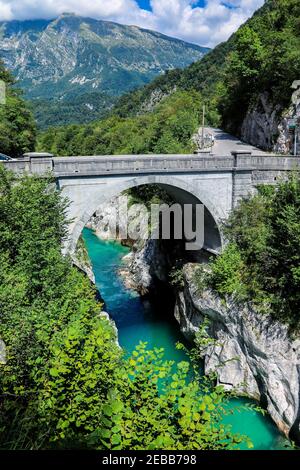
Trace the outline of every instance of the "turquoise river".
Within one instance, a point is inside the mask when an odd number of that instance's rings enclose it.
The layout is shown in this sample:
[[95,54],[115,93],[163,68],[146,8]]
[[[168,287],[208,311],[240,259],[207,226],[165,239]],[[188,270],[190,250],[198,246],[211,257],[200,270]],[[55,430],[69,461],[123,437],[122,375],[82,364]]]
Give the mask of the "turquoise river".
[[[185,352],[176,349],[175,345],[177,341],[183,341],[178,324],[172,318],[164,319],[166,307],[162,301],[154,305],[147,301],[142,301],[138,294],[126,288],[118,272],[122,264],[123,257],[129,253],[129,249],[115,242],[105,242],[101,240],[89,229],[84,229],[83,235],[92,264],[97,286],[105,303],[106,310],[116,323],[119,334],[119,342],[124,349],[129,352],[141,341],[146,341],[151,349],[153,346],[165,348],[165,357],[176,361],[186,360]],[[282,449],[286,441],[269,418],[255,411],[244,408],[236,411],[244,403],[243,399],[233,399],[230,405],[232,413],[224,419],[232,425],[233,431],[248,435],[251,439],[256,450],[269,450]]]

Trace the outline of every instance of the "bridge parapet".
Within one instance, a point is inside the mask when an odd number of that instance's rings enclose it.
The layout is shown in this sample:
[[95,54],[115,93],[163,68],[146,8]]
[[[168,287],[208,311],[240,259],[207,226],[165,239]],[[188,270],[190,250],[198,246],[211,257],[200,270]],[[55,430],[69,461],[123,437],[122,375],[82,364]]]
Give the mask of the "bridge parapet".
[[42,175],[53,172],[54,162],[54,155],[50,154],[28,153],[30,154],[25,154],[23,159],[13,160],[1,162],[6,168],[12,171],[17,174]]
[[82,175],[104,175],[108,173],[119,174],[151,173],[188,172],[230,170],[232,166],[232,157],[201,157],[193,155],[144,155],[132,156],[122,156],[72,157],[58,158],[54,160],[54,174],[61,177],[67,176]]
[[72,221],[69,227],[69,238],[66,244],[66,251],[73,252],[83,228],[98,207],[124,191],[136,186],[148,184],[159,184],[168,189],[172,197],[182,203],[199,201],[204,204],[207,224],[206,246],[214,250],[220,250],[220,237],[216,236],[215,230],[241,200],[254,193],[259,184],[274,184],[281,178],[286,178],[289,171],[300,168],[300,157],[290,157],[266,155],[252,155],[248,152],[240,151],[227,156],[199,155],[133,155],[111,156],[54,157],[48,154],[29,154],[22,159],[1,163],[18,175],[25,174],[43,176],[50,172],[55,177],[58,187],[70,202],[68,218]]
[[187,173],[237,171],[288,171],[300,169],[300,157],[261,155],[257,156],[242,152],[235,152],[230,156],[169,155],[135,155],[113,156],[54,157],[49,154],[29,154],[22,159],[1,163],[7,168],[18,174],[26,173],[30,174],[41,175],[51,172],[58,178],[70,177],[99,176],[110,174],[118,175],[131,174],[181,173]]
[[300,157],[294,156],[264,155],[255,156],[255,155],[248,156],[244,155],[239,155],[236,160],[235,168],[241,169],[264,170],[277,170],[288,171],[300,169]]

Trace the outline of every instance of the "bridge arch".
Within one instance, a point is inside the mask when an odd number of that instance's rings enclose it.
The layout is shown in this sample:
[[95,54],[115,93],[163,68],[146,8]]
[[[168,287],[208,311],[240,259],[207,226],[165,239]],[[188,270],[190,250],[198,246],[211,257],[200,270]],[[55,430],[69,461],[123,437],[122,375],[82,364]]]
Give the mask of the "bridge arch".
[[[154,184],[158,185],[165,189],[174,199],[180,203],[202,203],[205,208],[206,247],[216,252],[220,252],[224,243],[221,233],[220,225],[226,216],[212,201],[208,193],[204,190],[196,183],[192,181],[186,181],[179,177],[171,175],[143,175],[135,177],[109,178],[109,184],[102,185],[100,177],[98,184],[87,180],[85,185],[80,184],[81,192],[80,196],[81,204],[77,204],[76,197],[77,191],[67,191],[66,194],[69,198],[71,202],[71,211],[70,216],[74,221],[71,225],[69,239],[65,250],[71,253],[75,251],[78,240],[84,228],[100,206],[111,201],[115,197],[127,190],[140,186]],[[62,185],[62,190],[64,194],[64,185]],[[83,191],[86,186],[85,195]],[[92,188],[92,193],[88,190]],[[66,188],[72,188],[67,185]],[[73,188],[77,185],[73,184]]]

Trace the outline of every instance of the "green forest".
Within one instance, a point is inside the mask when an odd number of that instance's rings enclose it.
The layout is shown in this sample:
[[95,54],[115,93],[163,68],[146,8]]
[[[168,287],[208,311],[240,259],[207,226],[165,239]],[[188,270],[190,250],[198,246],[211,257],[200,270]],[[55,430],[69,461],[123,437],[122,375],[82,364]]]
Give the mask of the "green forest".
[[53,128],[40,135],[37,146],[38,150],[46,149],[56,155],[83,155],[106,154],[111,155],[115,154],[186,153],[193,151],[193,145],[191,141],[191,137],[198,127],[201,101],[200,93],[179,91],[158,105],[153,112],[125,118],[115,115],[98,122],[85,126],[74,125],[63,128]]

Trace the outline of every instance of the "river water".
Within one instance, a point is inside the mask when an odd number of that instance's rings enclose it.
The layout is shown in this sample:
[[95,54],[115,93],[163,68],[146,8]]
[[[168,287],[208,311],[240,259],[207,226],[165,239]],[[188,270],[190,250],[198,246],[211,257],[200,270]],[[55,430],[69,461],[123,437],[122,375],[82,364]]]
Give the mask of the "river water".
[[[155,304],[144,301],[133,290],[126,289],[118,272],[122,264],[122,258],[129,253],[129,249],[120,245],[119,243],[102,241],[90,229],[84,229],[83,236],[91,261],[96,280],[96,284],[106,304],[105,309],[114,320],[118,328],[120,345],[130,353],[140,341],[148,342],[149,348],[157,347],[164,348],[166,359],[177,361],[188,360],[183,350],[177,350],[175,346],[178,341],[185,342],[172,315],[165,315],[168,307],[163,298]],[[238,410],[247,401],[242,399],[235,399],[230,402],[231,415],[225,417],[224,421],[231,424],[234,432],[248,435],[252,441],[256,450],[269,450],[282,449],[286,441],[269,418],[253,410],[245,409]]]

